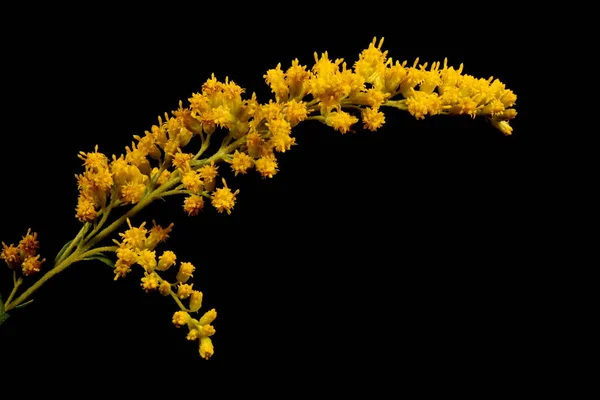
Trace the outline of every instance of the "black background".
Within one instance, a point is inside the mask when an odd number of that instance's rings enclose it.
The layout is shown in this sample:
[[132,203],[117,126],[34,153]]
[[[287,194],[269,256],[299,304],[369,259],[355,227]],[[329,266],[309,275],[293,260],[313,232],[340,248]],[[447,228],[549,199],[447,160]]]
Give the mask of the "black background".
[[[214,72],[219,80],[228,77],[267,103],[270,93],[261,75],[281,62],[284,69],[296,56],[303,65],[312,65],[315,50],[353,63],[375,36],[385,36],[384,47],[395,60],[448,61],[452,65],[465,64],[464,72],[479,77],[496,76],[518,95],[513,137],[505,137],[482,119],[440,116],[417,121],[405,112],[389,109],[383,129],[342,135],[312,120],[294,128],[298,145],[280,157],[280,173],[266,181],[254,174],[228,178],[229,186],[241,190],[232,216],[218,214],[209,206],[199,217],[187,218],[177,197],[151,208],[136,219],[176,224],[170,239],[164,246],[197,266],[194,288],[204,291],[204,309],[217,308],[215,355],[208,362],[199,357],[196,343],[185,341],[185,331],[172,326],[173,301],[139,288],[139,271],[115,283],[107,266],[92,262],[76,265],[49,281],[35,296],[35,303],[17,312],[0,328],[0,366],[6,379],[41,374],[76,377],[92,384],[118,380],[125,388],[139,389],[132,377],[161,380],[159,386],[167,388],[176,380],[236,370],[259,374],[268,382],[271,369],[312,380],[343,368],[354,374],[382,366],[397,379],[418,379],[447,374],[494,385],[523,378],[529,354],[514,350],[530,340],[526,330],[537,303],[527,296],[534,268],[535,234],[544,224],[540,209],[548,176],[543,133],[533,127],[531,113],[530,65],[523,54],[524,39],[502,19],[486,13],[485,24],[442,13],[434,21],[421,14],[389,15],[383,9],[356,10],[351,17],[334,14],[306,14],[282,8],[275,18],[267,10],[256,16],[239,11],[180,9],[133,15],[114,11],[48,10],[50,19],[38,8],[35,22],[24,21],[3,33],[3,118],[0,166],[2,172],[0,241],[17,242],[30,226],[39,236],[42,256],[49,259],[79,230],[74,214],[77,192],[74,175],[82,170],[78,151],[92,151],[96,143],[105,154],[121,154],[133,134],[142,134],[166,111],[174,110]],[[7,268],[0,272],[0,290],[6,298],[12,278]]]

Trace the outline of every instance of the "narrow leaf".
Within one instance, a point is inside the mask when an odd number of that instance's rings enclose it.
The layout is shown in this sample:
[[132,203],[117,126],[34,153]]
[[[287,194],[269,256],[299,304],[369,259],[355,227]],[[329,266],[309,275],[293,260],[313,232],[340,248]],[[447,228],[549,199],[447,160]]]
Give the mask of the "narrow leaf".
[[15,307],[13,308],[16,309],[22,308],[28,305],[34,301],[33,299],[31,300],[30,300]]
[[83,260],[97,260],[102,262],[112,268],[114,268],[114,262],[103,254],[96,254],[98,255],[93,255],[86,258]]
[[61,257],[68,247],[71,244],[72,240],[68,240],[70,241],[66,242],[59,252],[57,254],[54,260],[54,262],[55,264],[60,257]]

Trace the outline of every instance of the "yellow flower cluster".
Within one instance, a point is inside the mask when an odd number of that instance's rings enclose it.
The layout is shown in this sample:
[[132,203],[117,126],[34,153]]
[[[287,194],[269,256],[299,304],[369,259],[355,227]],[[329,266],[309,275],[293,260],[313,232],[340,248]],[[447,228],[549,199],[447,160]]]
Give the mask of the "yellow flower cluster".
[[[242,98],[245,90],[226,77],[223,83],[213,75],[203,84],[200,92],[193,93],[186,108],[181,103],[171,116],[167,114],[142,137],[134,136],[137,142],[126,148],[126,154],[111,160],[97,150],[92,153],[80,153],[79,157],[84,160],[85,172],[77,177],[80,192],[76,215],[82,221],[96,221],[112,195],[112,205],[137,204],[158,188],[169,194],[184,194],[183,208],[191,217],[204,209],[206,198],[220,212],[232,213],[238,191],[231,191],[223,178],[223,187],[217,189],[218,162],[227,161],[235,175],[245,174],[253,167],[263,178],[272,178],[279,170],[276,154],[288,151],[296,142],[291,129],[304,120],[317,120],[342,133],[352,132],[355,124],[362,120],[364,128],[373,131],[379,129],[386,121],[382,108],[391,107],[407,111],[417,119],[440,114],[482,116],[489,119],[495,127],[507,135],[513,133],[509,121],[517,115],[513,107],[517,96],[497,79],[479,79],[463,73],[463,64],[457,69],[440,62],[419,65],[418,58],[411,67],[387,57],[389,52],[382,50],[383,40],[374,39],[351,67],[342,59],[330,59],[328,53],[314,54],[314,64],[309,68],[295,59],[286,70],[279,64],[263,76],[275,95],[275,100],[259,103],[254,93],[247,99]],[[208,150],[210,139],[218,128],[225,131],[220,149],[210,157],[200,158]],[[194,137],[199,137],[200,149],[196,154],[182,151]]]
[[[183,195],[183,209],[190,216],[198,215],[208,201],[218,213],[232,213],[240,191],[229,187],[218,164],[226,162],[234,175],[244,174],[253,169],[264,178],[273,178],[279,171],[278,156],[297,144],[291,130],[303,121],[318,121],[344,134],[354,131],[354,126],[361,120],[364,129],[375,131],[387,122],[383,110],[388,106],[406,111],[418,119],[441,114],[486,118],[505,135],[513,133],[509,122],[518,114],[513,107],[517,96],[496,78],[483,79],[464,74],[462,64],[458,69],[448,66],[447,61],[420,65],[418,59],[410,66],[405,62],[393,61],[382,48],[383,41],[375,38],[352,65],[341,59],[330,59],[328,53],[315,54],[313,66],[303,66],[296,58],[286,70],[279,64],[263,76],[275,98],[260,104],[254,94],[243,100],[244,89],[226,77],[223,83],[212,75],[202,86],[200,92],[191,94],[187,108],[180,101],[178,109],[164,115],[141,136],[135,135],[123,154],[109,158],[95,147],[93,152],[80,152],[78,156],[83,162],[84,171],[76,177],[79,192],[75,215],[83,224],[80,233],[57,254],[52,272],[43,276],[34,285],[12,301],[22,281],[17,281],[5,308],[0,307],[0,324],[3,320],[2,312],[19,306],[46,280],[77,261],[99,259],[110,264],[103,251],[115,251],[117,260],[114,266],[115,280],[126,276],[136,264],[144,269],[141,286],[146,292],[157,291],[164,296],[171,296],[180,308],[172,318],[176,326],[189,326],[188,340],[199,340],[201,357],[208,358],[215,352],[210,337],[216,332],[212,324],[217,315],[213,308],[197,320],[189,314],[198,312],[202,305],[203,293],[193,288],[194,264],[182,261],[172,279],[165,278],[177,263],[177,256],[171,251],[156,252],[156,247],[169,237],[173,224],[165,228],[155,224],[149,230],[143,222],[138,228],[131,225],[130,219],[152,202],[174,195]],[[4,244],[0,257],[14,270],[20,268],[25,276],[39,271],[44,260],[39,260],[37,234],[28,232],[18,246]],[[128,227],[115,242],[117,246],[93,247],[117,231],[127,221]],[[109,224],[108,220],[115,207],[130,207]],[[214,147],[215,136],[221,141],[219,148]]]
[[[486,117],[504,134],[512,134],[512,129],[508,122],[517,115],[513,107],[517,96],[497,79],[478,79],[462,73],[463,65],[456,69],[448,66],[446,59],[442,69],[439,62],[434,62],[428,70],[427,63],[419,65],[418,58],[411,67],[387,57],[387,51],[381,51],[383,39],[378,42],[376,37],[367,49],[362,52],[351,70],[342,59],[330,60],[326,51],[320,57],[315,52],[315,63],[310,72],[299,66],[296,60],[284,74],[279,65],[264,76],[279,101],[284,101],[293,93],[293,100],[300,100],[306,95],[312,95],[312,101],[307,103],[309,112],[315,110],[317,105],[321,115],[315,118],[343,133],[350,131],[352,126],[359,121],[358,117],[343,109],[359,111],[365,129],[376,130],[384,124],[385,118],[379,107],[388,106],[406,110],[420,120],[427,115],[448,114]],[[400,100],[392,100],[397,96],[402,96]]]
[[[510,120],[517,115],[513,107],[517,97],[497,79],[478,79],[464,73],[462,64],[458,69],[448,66],[447,61],[419,65],[418,59],[409,67],[406,62],[393,61],[382,48],[383,41],[375,38],[351,66],[342,59],[330,59],[328,53],[314,54],[314,64],[310,67],[302,65],[296,58],[286,70],[279,64],[263,76],[276,98],[260,104],[254,94],[245,99],[241,97],[246,91],[227,77],[222,82],[213,75],[202,85],[201,91],[190,95],[188,108],[179,101],[179,108],[158,121],[143,137],[134,136],[137,142],[126,148],[126,155],[108,157],[98,152],[79,154],[85,165],[85,172],[77,177],[80,193],[76,216],[82,221],[94,221],[101,215],[105,218],[111,207],[148,202],[171,195],[184,194],[183,209],[190,216],[198,215],[208,201],[220,213],[232,213],[239,190],[231,190],[224,177],[219,178],[219,162],[227,162],[235,176],[254,169],[264,178],[273,178],[279,170],[277,154],[289,151],[296,142],[291,130],[305,119],[319,121],[342,133],[353,132],[354,125],[361,121],[365,129],[375,131],[385,124],[384,106],[407,111],[417,119],[440,114],[482,116],[491,120],[492,124],[505,134],[511,134]],[[177,325],[188,325],[191,331],[187,338],[200,338],[202,356],[206,358],[213,352],[209,336],[215,331],[189,316],[188,311],[197,311],[203,295],[187,283],[195,270],[191,263],[181,263],[174,283],[163,279],[158,273],[166,271],[176,263],[176,254],[167,250],[157,257],[154,249],[159,240],[148,240],[161,228],[156,226],[148,232],[143,224],[121,234],[115,267],[115,279],[125,276],[134,264],[140,264],[145,270],[141,285],[147,291],[157,290],[164,295],[172,295],[177,302],[190,298],[189,310],[182,305],[172,320]],[[221,133],[221,146],[213,155],[206,155],[211,139]],[[190,152],[185,149],[196,137],[200,150]],[[162,239],[166,238],[170,228],[161,231]]]
[[42,263],[44,263],[45,259],[40,260],[37,251],[39,247],[39,242],[37,238],[37,233],[31,231],[29,228],[26,234],[18,244],[16,247],[14,244],[7,245],[2,241],[3,250],[0,253],[0,258],[4,260],[11,269],[16,270],[20,269],[24,276],[30,276],[40,271]]
[[[187,339],[191,340],[200,339],[200,355],[207,360],[214,352],[212,341],[209,337],[215,333],[215,329],[210,325],[216,317],[216,311],[213,309],[207,312],[198,320],[191,318],[190,313],[197,313],[202,306],[203,292],[193,289],[193,283],[188,283],[196,268],[191,262],[180,262],[174,280],[170,282],[164,275],[176,264],[177,258],[174,252],[167,250],[157,257],[155,249],[157,245],[167,239],[172,229],[173,223],[165,229],[156,224],[149,230],[145,228],[145,221],[138,227],[134,227],[128,218],[129,229],[119,234],[121,241],[113,240],[118,244],[117,259],[114,270],[115,274],[115,280],[126,275],[131,271],[131,267],[136,264],[142,266],[145,275],[141,278],[141,286],[146,292],[157,291],[164,296],[171,296],[181,309],[174,314],[173,321],[178,327],[187,324],[190,329]],[[189,305],[186,309],[181,300],[189,299]]]
[[133,227],[129,219],[126,219],[130,229],[118,234],[122,238],[121,242],[113,240],[119,246],[117,252],[117,260],[115,264],[115,280],[128,274],[131,270],[132,265],[138,264],[144,268],[147,279],[147,285],[152,286],[155,269],[164,271],[170,268],[175,262],[175,257],[174,253],[170,251],[165,251],[157,260],[155,249],[159,243],[163,242],[168,238],[174,224],[170,224],[166,229],[154,223],[152,229],[146,229],[144,221],[139,227]]
[[217,314],[214,308],[208,311],[199,319],[192,318],[188,312],[184,311],[178,311],[174,313],[172,321],[178,328],[187,324],[188,330],[187,340],[199,340],[199,353],[202,358],[207,359],[211,357],[214,353],[214,349],[212,341],[210,337],[216,332],[214,327],[210,324],[215,320]]

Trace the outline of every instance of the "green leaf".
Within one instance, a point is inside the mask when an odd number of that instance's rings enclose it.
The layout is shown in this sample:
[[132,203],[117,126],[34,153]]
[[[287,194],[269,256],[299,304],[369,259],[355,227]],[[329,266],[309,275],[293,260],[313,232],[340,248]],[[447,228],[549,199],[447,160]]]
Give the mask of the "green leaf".
[[54,260],[54,263],[56,263],[60,257],[61,257],[73,240],[69,240],[69,241],[65,243],[65,244],[57,254]]
[[3,300],[1,293],[0,294],[0,314],[3,314],[5,310],[5,308]]
[[22,308],[30,304],[35,300],[33,299],[31,300],[30,300],[15,307],[13,308],[16,309]]
[[110,267],[114,269],[115,268],[114,263],[113,261],[103,254],[97,254],[85,258],[84,261],[87,260],[97,260],[102,262]]
[[8,313],[0,312],[0,325],[6,321],[10,316]]

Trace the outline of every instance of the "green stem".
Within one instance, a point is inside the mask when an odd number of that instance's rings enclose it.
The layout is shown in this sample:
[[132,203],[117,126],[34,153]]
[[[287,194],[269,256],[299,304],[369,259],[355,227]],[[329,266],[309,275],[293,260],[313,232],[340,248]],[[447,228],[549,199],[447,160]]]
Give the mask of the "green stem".
[[103,246],[105,247],[100,247],[86,251],[78,249],[54,268],[50,270],[21,295],[13,301],[11,302],[12,298],[16,292],[16,288],[22,283],[22,278],[19,279],[5,305],[6,312],[7,311],[14,308],[25,301],[29,297],[48,280],[71,265],[95,254],[107,251],[116,251],[118,246]]
[[112,199],[110,203],[107,207],[103,212],[102,218],[101,219],[98,224],[87,236],[84,240],[84,243],[90,240],[102,227],[105,223],[114,205]]
[[187,194],[189,195],[193,195],[194,193],[188,190],[183,189],[183,187],[178,187],[174,189],[169,191],[164,192],[159,196],[162,198],[173,195],[183,195]]
[[212,134],[209,134],[206,136],[206,140],[201,141],[203,142],[200,149],[197,153],[193,158],[192,160],[196,160],[199,159],[202,154],[208,149],[210,142],[210,141]]
[[82,254],[81,258],[79,259],[83,259],[96,254],[98,253],[102,253],[107,251],[111,252],[115,252],[120,248],[117,246],[103,246],[105,247],[100,247],[89,250]]
[[175,301],[182,311],[189,311],[183,304],[174,292],[171,289],[170,294],[171,296]]
[[[115,231],[130,218],[136,215],[154,200],[161,197],[180,182],[180,177],[176,176],[155,190],[149,193],[132,208],[126,213],[102,230],[93,236],[88,236],[88,240],[82,244],[78,244],[89,228],[89,223],[85,224],[55,265],[53,269],[50,270],[18,297],[13,301],[11,301],[16,292],[16,288],[23,282],[18,281],[9,298],[5,305],[5,311],[9,311],[25,301],[48,280],[71,265],[85,258],[103,251],[114,251],[115,246],[108,246],[92,249],[94,245],[98,243],[107,237]],[[225,155],[230,153],[244,143],[246,137],[242,137],[219,151],[212,156],[203,161],[208,164],[212,161],[217,162],[222,160]],[[176,302],[184,309],[183,305],[176,297]],[[101,224],[105,221],[105,215]],[[74,249],[73,253],[69,254]]]
[[[171,296],[175,301],[182,311],[191,311],[185,307],[181,301],[177,296],[175,292],[174,292],[171,288],[169,293]],[[157,274],[155,274],[160,284],[161,284],[166,281]]]
[[388,100],[383,103],[382,106],[387,106],[396,108],[404,111],[408,111],[408,107],[406,99],[401,99],[403,100]]
[[79,256],[81,251],[80,249],[76,249],[71,255],[66,258],[61,262],[55,265],[55,267],[47,272],[43,276],[24,292],[12,302],[10,302],[11,298],[9,296],[9,301],[6,302],[5,307],[6,311],[8,311],[13,308],[14,308],[26,300],[39,288],[48,280],[55,275],[59,273],[65,269],[72,264],[80,260]]
[[63,253],[57,261],[56,259],[55,265],[59,265],[61,262],[65,260],[65,258],[69,256],[74,247],[76,247],[89,228],[89,223],[86,222],[82,227],[76,236],[71,242],[67,248]]
[[19,277],[17,280],[16,277],[15,272],[13,272],[13,277],[14,285],[12,290],[9,296],[6,301],[6,305],[5,307],[7,311],[8,309],[8,305],[16,294],[17,291],[23,282],[23,277]]
[[90,239],[84,246],[84,251],[92,247],[112,233],[130,218],[136,215],[146,206],[152,202],[155,198],[155,193],[161,189],[159,188],[141,200],[132,208],[126,213],[116,220],[111,224],[103,230],[98,233],[95,237]]

